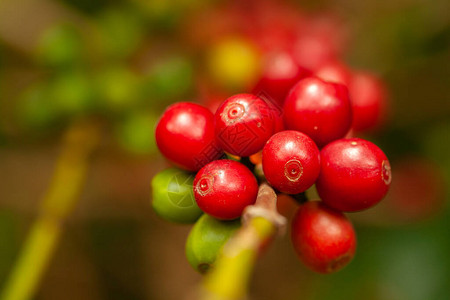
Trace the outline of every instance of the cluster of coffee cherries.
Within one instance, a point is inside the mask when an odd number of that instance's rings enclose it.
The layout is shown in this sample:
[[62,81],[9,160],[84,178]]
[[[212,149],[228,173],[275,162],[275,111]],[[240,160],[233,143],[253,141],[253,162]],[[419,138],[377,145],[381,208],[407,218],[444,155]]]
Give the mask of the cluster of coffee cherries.
[[[327,75],[339,73],[325,70],[322,74],[306,74],[293,85],[285,99],[282,108],[266,94],[237,94],[223,101],[215,113],[199,104],[184,102],[173,104],[166,109],[156,126],[156,142],[162,154],[179,169],[171,169],[169,176],[156,176],[153,182],[154,191],[176,189],[175,193],[180,193],[180,187],[185,187],[185,194],[179,197],[155,195],[153,205],[158,214],[172,221],[193,222],[204,212],[210,220],[202,220],[201,224],[216,222],[215,229],[220,222],[240,219],[245,207],[255,202],[258,190],[258,182],[267,181],[277,193],[291,195],[297,199],[315,184],[316,189],[321,201],[302,201],[292,221],[291,236],[293,245],[301,260],[314,271],[328,273],[339,270],[353,258],[356,246],[356,238],[353,226],[344,213],[362,211],[375,205],[386,195],[391,182],[391,170],[387,156],[374,144],[361,138],[351,137],[351,130],[355,120],[366,120],[379,112],[367,107],[354,109],[348,87]],[[204,226],[194,229],[188,240],[187,254],[197,269],[207,269],[214,261],[202,261],[203,253],[192,249],[198,246],[193,239],[209,230]],[[218,240],[225,240],[228,235],[222,229],[216,231],[216,249]],[[233,222],[229,227],[234,230],[236,226]],[[190,194],[196,201],[188,201]],[[256,160],[256,166],[247,162]],[[257,156],[260,160],[248,159]],[[205,239],[200,238],[200,243],[204,243]],[[166,202],[170,202],[170,210]]]

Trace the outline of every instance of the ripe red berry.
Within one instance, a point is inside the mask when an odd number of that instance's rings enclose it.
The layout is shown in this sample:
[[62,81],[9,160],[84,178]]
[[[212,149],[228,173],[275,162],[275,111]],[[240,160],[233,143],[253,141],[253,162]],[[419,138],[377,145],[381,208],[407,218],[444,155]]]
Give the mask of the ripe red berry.
[[343,85],[324,81],[315,77],[309,77],[299,81],[293,88],[287,97],[284,107],[284,119],[286,128],[303,132],[313,139],[320,148],[333,140],[343,137],[350,129],[352,118],[351,104],[349,98],[347,88]]
[[337,54],[329,38],[318,34],[305,33],[296,40],[292,46],[292,50],[295,60],[301,65],[311,70],[315,70],[316,69],[325,62],[336,58]]
[[275,133],[277,121],[274,114],[273,107],[261,98],[251,94],[238,94],[225,100],[215,113],[215,130],[216,138],[220,146],[228,153],[239,156],[249,156],[256,153],[261,150],[266,142]]
[[335,60],[327,62],[319,67],[315,72],[315,76],[316,76],[328,82],[340,83],[348,87],[351,79],[351,71],[343,64]]
[[377,129],[386,121],[388,107],[387,106],[387,94],[382,81],[371,74],[363,72],[359,72],[354,74],[349,85],[349,90],[353,111],[353,120],[352,129],[358,132]]
[[211,161],[220,158],[223,152],[216,142],[214,132],[214,115],[206,108],[197,104],[186,102],[181,102],[169,106],[163,114],[158,123],[156,129],[155,136],[158,147],[163,155],[177,166],[190,171],[196,171]]
[[420,157],[411,156],[405,157],[398,161],[393,169],[393,175],[395,178],[385,201],[383,201],[383,210],[384,214],[398,222],[412,222],[426,219],[442,211],[445,204],[445,181],[438,166],[424,158]]
[[276,52],[269,55],[265,61],[261,78],[253,90],[254,94],[264,93],[275,101],[279,105],[283,104],[288,93],[293,86],[301,79],[309,76],[311,72],[297,64],[291,54],[287,52]]
[[321,150],[321,168],[319,177],[316,183],[316,187],[319,195],[324,202],[329,206],[340,211],[352,212],[366,209],[378,203],[384,197],[388,190],[391,182],[391,168],[388,160],[384,153],[374,144],[368,141],[357,138],[350,139],[341,139],[329,144]]
[[231,160],[216,160],[203,167],[197,174],[194,180],[194,196],[199,207],[206,213],[216,218],[225,220],[234,219],[240,217],[244,208],[249,205],[253,204],[256,200],[258,185],[256,179],[250,170],[241,163]]
[[331,273],[339,270],[348,264],[352,259],[355,253],[356,247],[356,235],[353,227],[351,223],[343,214],[328,207],[322,203],[317,201],[313,201],[301,205],[294,218],[292,224],[291,237],[294,248],[304,264],[313,270],[320,273]]
[[319,174],[320,168],[320,164],[319,151],[313,140],[303,133],[296,131],[282,131],[271,137],[263,149],[262,158],[262,164],[264,173],[267,180],[272,186],[283,193],[294,194],[300,193],[305,191],[314,184]]

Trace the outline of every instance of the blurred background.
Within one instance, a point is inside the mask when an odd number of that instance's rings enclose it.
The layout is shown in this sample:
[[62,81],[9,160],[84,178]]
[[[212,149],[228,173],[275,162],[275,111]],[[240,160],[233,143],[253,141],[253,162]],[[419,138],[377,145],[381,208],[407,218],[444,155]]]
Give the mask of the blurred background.
[[60,152],[67,148],[62,136],[80,122],[92,124],[102,132],[87,162],[88,167],[73,208],[63,220],[64,230],[33,299],[51,300],[55,299],[181,299],[201,278],[189,265],[184,256],[184,245],[190,226],[170,224],[158,218],[151,209],[150,182],[153,175],[168,166],[156,149],[153,134],[155,123],[166,106],[177,101],[197,101],[214,110],[220,101],[236,93],[251,91],[260,78],[269,54],[290,47],[297,62],[312,70],[324,59],[340,59],[353,69],[370,71],[382,78],[389,94],[389,113],[383,128],[362,136],[378,144],[390,159],[393,171],[392,187],[386,199],[374,209],[349,216],[354,220],[359,244],[355,259],[347,268],[333,275],[317,275],[308,270],[297,260],[287,237],[277,240],[258,263],[250,289],[251,299],[367,299],[399,300],[450,299],[450,216],[448,188],[450,180],[450,2],[443,0],[290,1],[138,0],[1,0],[0,5],[0,284],[3,288],[31,226],[42,211],[41,202],[51,182]]

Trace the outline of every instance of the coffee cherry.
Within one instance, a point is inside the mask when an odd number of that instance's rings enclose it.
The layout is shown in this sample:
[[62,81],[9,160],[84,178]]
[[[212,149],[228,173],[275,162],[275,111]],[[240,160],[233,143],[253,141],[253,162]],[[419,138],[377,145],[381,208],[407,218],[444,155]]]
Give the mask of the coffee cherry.
[[48,67],[64,69],[68,67],[79,66],[83,59],[84,54],[83,41],[82,36],[78,29],[74,26],[66,24],[68,25],[54,25],[44,31],[42,35],[39,37],[37,51],[37,60]]
[[111,61],[121,61],[125,60],[135,53],[144,40],[145,28],[141,18],[137,17],[132,10],[125,9],[117,7],[109,7],[98,11],[96,18],[96,28],[99,34],[97,44],[96,44],[102,52],[98,53]]
[[293,86],[301,79],[310,75],[310,71],[300,66],[288,52],[276,52],[269,55],[265,61],[261,78],[253,90],[254,94],[264,93],[279,105],[283,104],[288,93]]
[[294,194],[303,192],[313,185],[319,174],[320,166],[319,151],[313,140],[303,133],[296,131],[282,131],[271,137],[263,149],[262,158],[262,164],[265,176],[268,182],[275,188],[283,193]]
[[153,208],[158,215],[167,220],[178,223],[193,223],[199,218],[202,212],[195,202],[192,185],[195,175],[176,168],[169,168],[157,174],[152,180],[152,204]]
[[99,72],[96,76],[95,81],[99,105],[99,109],[110,114],[113,113],[122,113],[125,111],[130,110],[130,108],[135,107],[139,100],[139,77],[131,71],[128,67],[120,66],[109,66],[109,67]]
[[215,43],[207,51],[207,66],[208,76],[215,81],[216,84],[226,89],[241,90],[250,86],[255,82],[259,73],[260,61],[260,53],[253,43],[247,39],[232,37],[222,37],[219,39],[215,39]]
[[388,112],[386,91],[382,81],[373,75],[365,72],[359,72],[354,74],[349,85],[349,91],[352,103],[353,115],[353,122],[352,127],[355,131],[360,132],[377,129],[385,122],[387,113]]
[[321,168],[319,177],[316,183],[317,191],[321,198],[328,206],[341,211],[351,212],[363,210],[373,206],[383,199],[389,188],[391,181],[391,168],[388,160],[384,153],[377,146],[370,142],[359,138],[353,138],[351,139],[340,139],[328,145],[321,150]]
[[352,259],[355,253],[356,247],[356,235],[351,223],[343,214],[328,207],[322,203],[317,201],[313,201],[301,205],[294,218],[292,223],[291,238],[294,248],[304,264],[313,270],[320,273],[331,273],[339,270],[348,264]]
[[153,111],[141,111],[137,112],[133,112],[126,116],[124,119],[117,123],[115,130],[115,136],[120,146],[127,151],[134,154],[154,154],[157,150],[155,139],[153,134],[155,126],[159,116],[157,116]]
[[158,99],[158,103],[172,103],[174,99],[179,99],[192,92],[194,84],[194,66],[192,61],[188,57],[177,55],[171,55],[167,57],[159,59],[146,70],[143,79],[142,90],[143,96],[153,99]]
[[225,151],[237,156],[249,156],[261,150],[266,142],[274,133],[276,126],[276,120],[271,106],[261,98],[251,94],[238,94],[225,100],[215,113],[215,130],[216,138],[219,144]]
[[239,219],[231,221],[221,221],[205,214],[200,217],[191,230],[188,237],[185,248],[187,260],[192,267],[201,273],[205,273],[213,266],[220,251],[223,246],[233,234],[240,226],[240,221]]
[[397,222],[404,223],[415,222],[429,218],[443,211],[445,203],[445,181],[442,175],[440,167],[422,157],[416,156],[409,156],[397,161],[393,170],[393,175],[395,179],[386,198],[377,208],[382,206],[384,215]]
[[68,71],[54,78],[51,82],[49,87],[50,89],[50,94],[54,107],[60,112],[62,116],[69,117],[83,115],[91,111],[95,102],[95,88],[89,75],[81,71]]
[[291,220],[293,217],[296,211],[299,206],[299,204],[292,196],[282,193],[281,193],[277,195],[277,204],[276,202],[278,212],[289,220]]
[[342,84],[348,87],[351,79],[351,71],[343,64],[335,60],[332,60],[322,65],[315,71],[315,75],[323,80],[328,82],[332,82]]
[[158,147],[163,155],[177,166],[190,171],[196,171],[211,161],[219,158],[224,153],[217,144],[215,140],[214,131],[214,115],[206,108],[197,104],[185,102],[181,102],[169,106],[163,114],[157,125],[155,135],[156,140]]
[[249,169],[242,164],[232,160],[216,160],[203,167],[197,174],[194,181],[194,195],[198,205],[204,212],[219,219],[230,220],[240,217],[244,208],[249,205],[253,204],[256,200],[258,185],[256,179]]
[[337,58],[337,51],[330,40],[330,39],[325,36],[319,34],[309,33],[305,33],[296,40],[292,46],[292,50],[295,60],[301,65],[311,70],[314,70],[321,66],[325,62]]
[[44,83],[40,83],[30,87],[24,91],[20,98],[17,109],[18,111],[19,122],[22,128],[27,131],[36,132],[47,131],[50,129],[55,129],[59,127],[54,125],[57,124],[61,117],[61,112],[52,99],[49,85]]
[[293,88],[287,97],[284,107],[284,120],[287,129],[297,130],[306,134],[314,140],[319,147],[321,147],[334,140],[343,137],[350,129],[352,118],[351,104],[349,98],[347,88],[342,85],[324,81],[318,78],[313,77],[309,77],[299,81]]

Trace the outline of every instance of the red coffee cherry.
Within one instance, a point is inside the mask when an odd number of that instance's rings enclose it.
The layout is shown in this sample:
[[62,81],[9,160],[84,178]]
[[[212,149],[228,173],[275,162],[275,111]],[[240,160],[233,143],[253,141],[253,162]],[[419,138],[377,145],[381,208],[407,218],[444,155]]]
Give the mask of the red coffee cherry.
[[261,78],[253,90],[253,93],[257,95],[261,93],[264,93],[279,105],[283,104],[288,93],[293,86],[301,79],[309,76],[311,72],[297,64],[291,54],[287,52],[276,52],[269,55],[265,61]]
[[324,81],[315,77],[309,77],[299,81],[293,88],[289,94],[284,105],[284,119],[286,128],[303,132],[313,139],[320,148],[333,140],[343,137],[350,129],[352,118],[351,104],[349,98],[347,88],[343,85]]
[[335,60],[327,62],[319,67],[315,72],[315,76],[316,76],[328,82],[332,82],[342,84],[348,87],[351,80],[351,72],[348,67],[341,63]]
[[319,151],[313,140],[303,133],[296,131],[282,131],[271,137],[263,149],[262,156],[262,164],[264,173],[267,180],[272,186],[281,192],[289,194],[295,194],[303,192],[313,185],[319,175],[320,165]]
[[294,248],[302,262],[307,266],[313,270],[320,273],[331,273],[339,270],[348,264],[352,259],[355,253],[356,247],[356,235],[352,225],[345,215],[328,207],[319,201],[312,201],[301,205],[293,219],[291,231],[291,238]]
[[301,65],[311,70],[315,70],[323,64],[324,62],[335,59],[338,55],[332,41],[324,35],[307,32],[305,32],[293,43],[292,48],[292,52],[296,61]]
[[225,100],[215,113],[215,131],[216,139],[221,147],[228,153],[239,156],[249,156],[256,153],[261,150],[268,139],[272,136],[275,131],[277,122],[273,111],[273,107],[261,98],[251,94],[238,94]]
[[249,169],[242,164],[232,160],[216,160],[203,167],[197,174],[194,180],[194,196],[199,207],[206,213],[216,218],[226,220],[234,219],[240,217],[244,208],[249,205],[253,204],[256,200],[258,185],[256,179]]
[[196,171],[211,161],[220,158],[224,151],[219,147],[215,139],[214,130],[214,115],[206,108],[197,104],[186,102],[181,102],[169,106],[163,114],[157,125],[155,135],[156,140],[158,147],[163,155],[173,163],[181,168],[191,171]]
[[380,148],[368,141],[357,138],[350,139],[341,139],[329,144],[321,150],[321,168],[319,177],[316,183],[316,187],[319,195],[324,202],[329,206],[340,211],[351,212],[363,210],[373,206],[379,202],[386,194],[389,188],[391,181],[391,168],[387,158]]
[[429,218],[439,213],[444,211],[445,199],[445,181],[438,165],[422,157],[416,156],[409,156],[397,161],[393,169],[393,175],[395,178],[385,201],[378,206],[382,206],[384,215],[397,222],[404,223],[415,222]]
[[353,114],[353,120],[352,129],[358,132],[362,132],[377,129],[384,123],[387,117],[388,110],[387,99],[387,93],[382,81],[370,73],[362,72],[356,72],[353,76],[349,86],[349,91],[352,104]]

